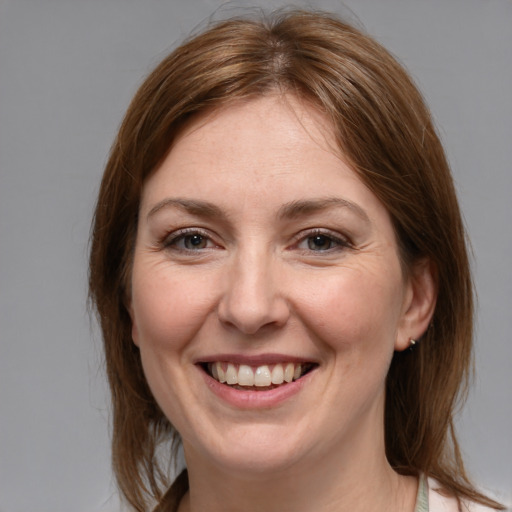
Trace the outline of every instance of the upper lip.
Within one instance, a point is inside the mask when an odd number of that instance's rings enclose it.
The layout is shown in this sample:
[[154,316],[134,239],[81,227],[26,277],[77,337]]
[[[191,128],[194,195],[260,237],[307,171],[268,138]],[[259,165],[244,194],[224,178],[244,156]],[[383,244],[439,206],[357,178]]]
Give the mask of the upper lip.
[[289,355],[273,353],[260,354],[256,355],[237,354],[227,353],[220,353],[218,354],[201,357],[196,360],[196,364],[219,362],[228,362],[236,364],[244,364],[250,366],[258,366],[266,364],[293,363],[317,363],[313,358],[306,358]]

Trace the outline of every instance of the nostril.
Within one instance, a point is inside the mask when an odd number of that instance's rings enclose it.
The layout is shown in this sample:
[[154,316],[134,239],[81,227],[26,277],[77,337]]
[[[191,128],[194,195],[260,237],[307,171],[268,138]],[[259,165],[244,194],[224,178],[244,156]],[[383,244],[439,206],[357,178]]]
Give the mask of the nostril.
[[252,335],[256,334],[260,331],[275,328],[279,328],[286,324],[290,314],[287,304],[281,299],[275,299],[271,301],[256,304],[244,299],[240,299],[237,303],[225,301],[219,305],[218,314],[220,320],[224,325],[248,335]]

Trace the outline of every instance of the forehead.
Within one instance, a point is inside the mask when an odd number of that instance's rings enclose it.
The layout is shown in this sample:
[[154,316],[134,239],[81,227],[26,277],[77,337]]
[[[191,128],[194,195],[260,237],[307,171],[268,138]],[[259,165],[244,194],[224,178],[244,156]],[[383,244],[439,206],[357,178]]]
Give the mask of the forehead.
[[176,186],[185,186],[185,182],[195,183],[196,191],[208,182],[217,183],[241,180],[248,184],[253,181],[272,178],[277,183],[292,175],[295,181],[319,178],[321,163],[329,163],[328,168],[339,167],[356,176],[346,163],[335,141],[334,130],[329,119],[309,102],[291,95],[275,94],[232,103],[201,115],[191,120],[176,137],[169,152],[161,165],[146,182],[144,196],[151,194],[162,187],[152,186],[152,183],[172,180]]
[[[222,131],[230,131],[233,138],[238,138],[244,136],[246,131],[255,128],[254,139],[262,139],[268,143],[273,140],[280,145],[292,142],[296,139],[300,139],[307,134],[315,142],[341,155],[335,142],[334,127],[328,116],[322,113],[321,109],[314,105],[312,101],[294,94],[276,92],[232,101],[201,113],[190,120],[179,133],[174,141],[173,147],[185,138],[199,131],[203,135],[209,131],[211,136],[215,130],[222,126]],[[265,124],[266,130],[260,131],[261,124]],[[284,126],[288,129],[286,133],[282,131]]]

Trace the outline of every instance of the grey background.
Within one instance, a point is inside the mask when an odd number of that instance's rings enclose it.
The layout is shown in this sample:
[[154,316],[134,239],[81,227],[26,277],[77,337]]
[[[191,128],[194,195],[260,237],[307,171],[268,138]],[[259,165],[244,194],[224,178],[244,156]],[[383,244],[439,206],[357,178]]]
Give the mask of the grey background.
[[[108,150],[124,111],[143,76],[192,28],[205,19],[223,2],[210,0],[167,1],[147,0],[0,0],[0,512],[70,512],[119,510],[110,472],[108,399],[103,375],[100,338],[86,311],[86,264],[89,225],[95,196]],[[483,487],[508,500],[512,497],[512,338],[511,204],[512,176],[512,3],[508,0],[346,0],[345,6],[334,0],[308,3],[313,6],[337,11],[361,24],[405,63],[427,98],[449,153],[474,250],[475,277],[480,303],[477,338],[477,377],[468,406],[459,420],[460,436],[470,472]],[[229,5],[283,5],[261,1]]]

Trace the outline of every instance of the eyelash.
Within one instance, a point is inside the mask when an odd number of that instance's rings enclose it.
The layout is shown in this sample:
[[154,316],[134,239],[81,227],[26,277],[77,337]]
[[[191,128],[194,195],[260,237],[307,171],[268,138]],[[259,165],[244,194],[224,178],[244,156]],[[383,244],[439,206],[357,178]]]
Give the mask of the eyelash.
[[209,249],[212,247],[207,247],[196,249],[189,248],[185,247],[177,247],[178,243],[194,236],[198,236],[203,238],[207,243],[212,243],[212,239],[210,234],[203,230],[196,228],[186,228],[173,232],[164,238],[161,244],[164,248],[168,249],[172,249],[183,252],[197,252],[204,249]]
[[353,247],[352,243],[346,238],[323,229],[314,229],[304,233],[305,232],[300,233],[296,236],[297,241],[292,247],[296,247],[305,242],[305,243],[317,237],[322,237],[331,244],[335,244],[335,246],[324,249],[315,250],[310,247],[302,249],[306,252],[315,253],[329,253]]
[[[294,242],[290,248],[298,248],[303,251],[309,253],[330,253],[353,247],[352,243],[347,238],[336,235],[329,231],[322,229],[316,229],[305,232],[302,232],[297,235]],[[212,240],[211,235],[206,231],[196,228],[185,228],[171,233],[164,238],[161,243],[163,248],[175,250],[181,252],[195,253],[206,249],[210,249],[213,247],[200,247],[195,249],[186,247],[178,247],[178,243],[182,242],[186,243],[187,238],[198,236],[208,244],[212,244],[216,245]],[[330,245],[328,248],[315,250],[309,246],[309,241],[317,237],[322,237]],[[300,248],[301,243],[308,243],[308,247]]]

